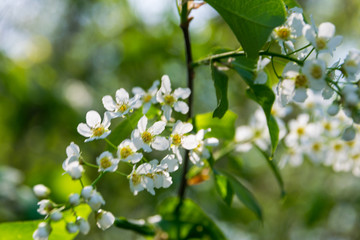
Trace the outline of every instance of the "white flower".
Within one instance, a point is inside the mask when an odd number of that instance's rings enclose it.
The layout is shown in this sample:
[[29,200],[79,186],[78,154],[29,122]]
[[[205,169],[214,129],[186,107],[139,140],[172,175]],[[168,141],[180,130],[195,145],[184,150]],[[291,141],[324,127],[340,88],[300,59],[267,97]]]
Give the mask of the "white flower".
[[35,196],[41,199],[46,198],[48,197],[50,193],[50,189],[45,186],[46,185],[40,184],[38,184],[33,187],[34,194],[37,195]]
[[113,157],[113,156],[110,152],[106,151],[96,158],[96,161],[99,166],[99,173],[100,171],[107,172],[113,172],[117,170],[118,164],[120,160],[118,159]]
[[167,172],[164,165],[158,165],[158,160],[153,160],[149,162],[152,166],[151,173],[152,171],[151,177],[153,180],[155,189],[156,188],[168,188],[172,183],[172,179],[169,173],[170,172]]
[[312,89],[318,91],[324,89],[326,85],[325,79],[326,75],[326,62],[320,59],[312,59],[314,60],[309,60],[305,61],[303,69],[303,73],[309,80],[309,84]]
[[284,107],[291,99],[297,102],[304,102],[307,97],[307,89],[309,86],[309,81],[308,77],[304,74],[300,72],[301,68],[294,63],[290,62],[285,67],[282,74],[283,80],[281,81],[279,94],[280,96],[280,101]]
[[116,103],[111,96],[107,95],[102,98],[103,106],[104,104],[105,109],[109,111],[111,118],[124,117],[125,114],[132,111],[135,105],[135,104],[139,98],[139,96],[137,95],[130,99],[128,93],[125,89],[121,88],[116,91]]
[[196,139],[194,135],[185,136],[185,134],[191,132],[194,126],[190,123],[184,123],[179,120],[175,123],[172,132],[170,136],[170,145],[173,152],[177,157],[180,162],[182,162],[182,157],[180,153],[179,147],[182,147],[188,150],[194,149],[197,145]]
[[75,193],[74,193],[70,195],[69,198],[69,203],[73,206],[78,206],[80,203],[80,198],[79,194]]
[[120,160],[120,161],[129,162],[133,164],[137,163],[138,162],[142,159],[143,156],[142,153],[137,153],[137,149],[138,150],[132,141],[128,139],[123,140],[118,147],[118,149],[117,154]]
[[264,71],[264,69],[269,62],[270,64],[270,59],[266,58],[259,57],[259,59],[257,64],[257,68],[256,75],[254,81],[255,84],[265,84],[267,81],[267,75]]
[[308,41],[315,47],[317,52],[320,53],[328,53],[332,55],[333,51],[337,48],[336,47],[340,45],[342,41],[343,36],[334,36],[335,32],[335,27],[332,23],[328,22],[325,22],[320,24],[318,30],[314,24],[311,26],[306,24],[303,30],[303,33]]
[[93,189],[93,187],[91,186],[86,186],[82,189],[81,194],[81,196],[86,200],[88,200],[91,196]]
[[210,153],[208,149],[207,148],[208,146],[213,147],[218,145],[219,143],[218,139],[214,138],[212,138],[204,139],[205,134],[210,131],[211,131],[211,129],[207,129],[207,130],[203,129],[199,130],[195,137],[196,137],[196,139],[197,147],[189,151],[189,158],[192,163],[196,165],[202,166],[204,163],[200,160],[203,159],[207,159],[210,157]]
[[47,215],[54,209],[54,205],[53,202],[47,199],[44,199],[42,200],[37,203],[38,207],[37,212],[42,215]]
[[79,146],[72,142],[71,142],[69,146],[66,149],[67,159],[63,162],[62,167],[65,171],[67,173],[71,176],[73,180],[80,179],[84,170],[84,169],[80,163],[79,162],[80,155],[80,150]]
[[89,233],[90,229],[90,225],[88,221],[81,217],[77,217],[76,223],[78,226],[78,228],[80,232],[81,233],[85,235],[87,235]]
[[111,131],[108,129],[110,125],[110,116],[108,112],[105,113],[103,121],[101,123],[101,118],[98,112],[92,110],[86,113],[86,124],[84,123],[80,123],[77,128],[78,133],[86,137],[89,137],[84,141],[87,142],[97,139],[103,139],[107,137],[110,133]]
[[57,221],[61,220],[63,216],[61,212],[58,210],[54,210],[56,211],[52,211],[50,215],[51,220],[53,221]]
[[155,104],[157,102],[156,99],[156,94],[158,90],[158,86],[160,82],[157,80],[156,80],[151,87],[147,92],[142,89],[143,88],[138,87],[134,87],[132,90],[133,94],[140,96],[140,98],[136,103],[134,107],[134,108],[138,108],[142,106],[143,106],[142,112],[145,114],[147,113],[151,106],[151,104]]
[[48,240],[48,238],[52,230],[51,226],[46,222],[42,222],[40,223],[39,223],[38,227],[34,232],[32,236],[34,240]]
[[278,27],[275,28],[272,35],[274,39],[278,41],[281,48],[283,54],[285,54],[286,53],[285,48],[286,47],[293,51],[295,50],[294,45],[294,40],[298,38],[302,35],[302,31],[305,24],[304,21],[302,14],[302,9],[296,7],[289,10],[289,15],[286,22],[282,26]]
[[84,172],[84,169],[82,165],[80,165],[79,161],[73,161],[71,162],[64,162],[63,167],[66,173],[68,173],[74,181],[75,180],[80,179],[82,176],[82,172]]
[[279,167],[282,168],[288,163],[292,166],[295,167],[299,166],[303,163],[304,159],[304,150],[302,146],[303,145],[296,144],[286,149],[286,151],[282,156],[279,163]]
[[350,50],[343,63],[341,69],[348,81],[351,81],[356,80],[355,77],[360,71],[360,51],[358,50]]
[[164,121],[159,121],[154,123],[151,127],[147,128],[148,118],[144,115],[139,121],[137,127],[138,125],[138,129],[135,129],[132,133],[132,138],[137,149],[143,148],[145,152],[150,152],[152,151],[151,147],[157,150],[162,151],[168,149],[169,145],[169,144],[168,140],[164,137],[156,136],[163,132],[165,128],[166,124]]
[[344,105],[355,106],[359,103],[360,100],[359,95],[359,87],[355,85],[351,84],[347,84],[349,85],[345,85],[342,90],[342,93],[344,97],[345,102]]
[[87,202],[87,203],[91,208],[93,211],[97,211],[101,206],[105,204],[105,202],[103,198],[100,193],[95,190],[92,190],[90,197]]
[[148,163],[143,163],[136,168],[135,164],[132,171],[128,177],[130,181],[130,188],[132,192],[136,195],[141,191],[145,189],[153,195],[155,195],[153,179],[149,177],[152,173],[152,165]]
[[115,218],[111,212],[105,211],[101,209],[97,212],[96,217],[96,223],[99,228],[103,230],[105,230],[112,226],[115,220]]
[[79,229],[78,225],[76,223],[72,222],[67,222],[66,225],[66,230],[70,233],[76,233]]
[[168,155],[167,155],[162,159],[160,164],[165,170],[165,171],[169,172],[173,172],[177,170],[178,170],[179,166],[179,161],[180,160],[176,159],[174,154],[170,154]]
[[169,77],[166,75],[164,75],[161,80],[161,87],[157,93],[156,98],[158,102],[162,105],[162,109],[164,113],[165,117],[168,121],[170,120],[172,111],[172,107],[174,107],[174,110],[183,114],[185,114],[189,111],[189,107],[188,106],[185,102],[177,100],[180,99],[184,99],[188,98],[191,93],[190,89],[188,88],[178,88],[172,93],[171,85]]
[[298,146],[296,145],[307,142],[309,137],[319,136],[321,132],[321,128],[317,127],[313,124],[309,122],[310,118],[309,115],[304,113],[298,116],[297,119],[290,120],[289,125],[289,134],[285,137],[285,142],[288,147]]

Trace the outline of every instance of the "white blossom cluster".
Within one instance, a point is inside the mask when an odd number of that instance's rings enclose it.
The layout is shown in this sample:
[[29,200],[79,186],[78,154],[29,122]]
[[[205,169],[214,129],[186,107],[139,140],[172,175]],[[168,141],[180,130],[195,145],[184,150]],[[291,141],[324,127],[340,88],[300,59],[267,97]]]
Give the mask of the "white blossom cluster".
[[[360,59],[360,51],[355,49],[349,51],[345,59],[332,59],[333,54],[337,47],[341,44],[343,37],[335,34],[335,26],[329,22],[324,22],[317,26],[311,17],[311,24],[305,24],[302,9],[296,7],[289,10],[287,21],[281,26],[274,29],[269,44],[276,42],[280,45],[283,56],[288,57],[289,61],[279,76],[279,83],[277,89],[281,104],[285,106],[287,104],[294,101],[300,103],[305,101],[308,97],[311,91],[321,93],[324,99],[333,99],[333,105],[331,111],[334,116],[338,111],[341,107],[347,116],[353,119],[355,123],[360,123],[360,91],[359,87]],[[262,55],[263,59],[259,62],[258,72],[254,84],[265,84],[268,77],[264,73],[264,63],[270,63]],[[330,65],[329,62],[335,62]]]
[[[288,105],[285,109],[279,104],[275,104],[272,111],[280,126],[280,137],[283,150],[278,155],[280,168],[289,165],[296,167],[301,165],[306,160],[318,165],[330,166],[335,171],[340,171],[351,172],[356,176],[360,177],[360,126],[356,124],[341,110],[331,117],[327,112],[332,107],[332,100],[324,100],[321,95],[309,91],[309,96],[305,102],[293,106],[302,113],[288,120],[292,109]],[[267,129],[265,114],[259,109],[255,113],[248,126],[238,126],[235,139],[237,151],[246,152],[250,150],[254,144],[266,152],[270,147],[270,138]]]
[[[86,113],[86,123],[80,123],[77,128],[78,133],[85,137],[85,142],[101,139],[106,139],[110,145],[114,147],[114,152],[105,151],[96,158],[96,165],[86,161],[82,156],[79,146],[72,141],[66,149],[67,157],[62,165],[65,174],[70,175],[73,180],[78,180],[83,184],[81,179],[85,171],[85,166],[96,167],[100,173],[97,179],[90,186],[83,186],[81,193],[74,193],[69,196],[68,202],[64,205],[55,204],[51,200],[47,199],[49,195],[49,189],[42,185],[38,185],[34,190],[37,196],[42,200],[38,202],[38,212],[45,216],[46,221],[41,223],[33,235],[34,240],[47,239],[51,231],[51,222],[63,219],[62,211],[83,204],[87,204],[95,214],[97,225],[100,229],[105,230],[113,225],[115,218],[112,213],[101,209],[106,202],[95,187],[98,180],[107,172],[117,172],[126,176],[129,180],[130,189],[136,196],[141,190],[146,190],[154,196],[157,188],[168,188],[173,182],[170,174],[178,169],[183,160],[181,153],[184,149],[188,151],[190,161],[197,165],[203,165],[203,160],[211,157],[208,147],[217,146],[219,141],[215,138],[205,138],[205,134],[211,129],[202,129],[192,135],[193,125],[187,122],[176,121],[171,118],[172,110],[185,114],[189,111],[188,105],[180,99],[187,99],[191,93],[189,88],[178,88],[172,91],[169,77],[165,75],[162,79],[160,88],[158,89],[159,81],[155,81],[151,88],[147,91],[135,86],[132,91],[134,96],[130,98],[129,94],[123,87],[116,91],[115,99],[108,95],[101,98],[106,111],[102,120],[99,113],[93,110]],[[142,109],[142,116],[128,138],[123,140],[117,147],[106,138],[111,134],[110,126],[112,119],[120,117],[126,118],[132,111]],[[90,226],[86,219],[78,217],[72,222],[66,222],[66,228],[69,233],[79,232],[86,235],[90,230]],[[149,161],[144,158],[144,154],[154,150],[165,152],[165,156],[160,161],[156,159]],[[161,107],[161,114],[157,115],[151,120],[145,115],[152,105]],[[127,174],[119,172],[117,167],[121,163],[132,164],[132,172]]]

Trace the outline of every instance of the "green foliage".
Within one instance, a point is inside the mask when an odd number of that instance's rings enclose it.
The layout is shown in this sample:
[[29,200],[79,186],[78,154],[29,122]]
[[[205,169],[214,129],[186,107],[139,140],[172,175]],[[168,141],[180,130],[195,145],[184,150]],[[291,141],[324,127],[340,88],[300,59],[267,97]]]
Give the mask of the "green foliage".
[[283,0],[289,10],[290,9],[296,7],[301,7],[299,3],[295,0]]
[[215,64],[211,63],[211,71],[217,98],[217,108],[214,110],[213,117],[222,118],[225,114],[228,109],[228,98],[227,94],[228,88],[228,78],[226,74],[215,66]]
[[228,178],[225,176],[215,171],[214,172],[215,183],[216,185],[216,189],[220,196],[224,201],[227,205],[231,206],[232,201],[234,193],[230,182]]
[[285,22],[286,13],[283,1],[279,0],[227,0],[225,5],[223,0],[206,0],[223,18],[232,30],[244,49],[250,57],[254,57],[258,55],[258,51],[262,48],[274,28]]
[[211,132],[207,133],[208,138],[209,137],[214,137],[226,140],[231,140],[234,138],[235,134],[235,123],[237,116],[234,112],[228,111],[227,111],[223,117],[222,119],[214,118],[213,117],[213,113],[208,113],[195,115],[194,122],[197,130],[211,128]]
[[155,229],[154,225],[149,224],[142,221],[141,222],[139,221],[130,220],[123,217],[119,217],[115,219],[114,225],[119,228],[130,230],[134,231],[140,234],[147,236],[154,236],[155,234]]
[[255,64],[256,64],[255,60],[247,58],[243,56],[239,56],[241,57],[237,57],[233,63],[233,67],[249,86],[246,92],[249,98],[250,98],[259,104],[262,108],[266,116],[268,128],[271,140],[272,145],[272,149],[271,153],[274,153],[278,144],[279,133],[279,129],[276,121],[271,113],[272,106],[275,100],[275,95],[271,89],[266,85],[258,85],[253,83],[254,78],[255,74]]
[[[38,225],[43,220],[37,220],[33,221],[24,221],[1,223],[0,226],[0,234],[1,239],[27,240],[32,239],[33,232],[37,229]],[[70,240],[75,238],[77,234],[71,234],[66,231],[66,225],[65,221],[61,220],[58,222],[52,222],[51,225],[52,230],[50,235],[49,240]],[[84,204],[75,208],[78,216],[80,216],[86,219],[91,212],[90,206]],[[63,215],[65,219],[69,219],[69,221],[76,220],[71,210],[69,210],[65,212],[64,211]]]
[[227,173],[225,173],[227,180],[230,184],[235,194],[242,203],[248,208],[252,211],[254,212],[258,219],[262,221],[263,219],[262,211],[260,206],[255,198],[251,192],[239,181],[234,177],[231,175]]
[[165,200],[159,205],[159,213],[163,219],[158,223],[162,230],[166,231],[169,235],[169,239],[215,239],[219,240],[226,239],[222,232],[218,227],[203,211],[199,206],[190,199],[186,199],[181,202],[177,197],[173,197]]

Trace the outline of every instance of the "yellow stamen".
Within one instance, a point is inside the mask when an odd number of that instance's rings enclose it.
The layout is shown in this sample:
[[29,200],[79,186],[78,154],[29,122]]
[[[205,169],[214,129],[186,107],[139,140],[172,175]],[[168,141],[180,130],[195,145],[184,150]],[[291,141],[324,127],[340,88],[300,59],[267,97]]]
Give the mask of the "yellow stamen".
[[144,143],[149,144],[152,140],[153,137],[152,136],[149,132],[146,131],[142,133],[141,137]]
[[175,98],[171,95],[166,95],[164,98],[164,100],[165,104],[170,105],[170,106],[174,104],[175,100]]
[[132,149],[128,146],[123,147],[120,151],[120,155],[122,159],[126,159],[127,157],[133,154],[133,153]]
[[104,134],[105,130],[103,126],[99,126],[101,127],[98,127],[92,130],[93,132],[93,136],[98,137]]
[[104,169],[105,169],[111,166],[112,164],[109,158],[110,157],[103,157],[100,161],[100,166]]
[[298,74],[295,79],[295,86],[298,87],[307,87],[308,81],[307,77],[303,74]]

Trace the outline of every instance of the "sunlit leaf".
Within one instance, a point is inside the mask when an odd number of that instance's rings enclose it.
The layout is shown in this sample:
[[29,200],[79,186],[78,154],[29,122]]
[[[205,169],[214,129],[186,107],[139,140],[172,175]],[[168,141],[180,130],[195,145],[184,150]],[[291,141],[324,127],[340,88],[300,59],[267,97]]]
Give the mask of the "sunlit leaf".
[[214,173],[216,188],[216,189],[220,196],[224,201],[227,205],[231,206],[232,201],[234,193],[230,182],[227,177],[219,173]]
[[222,119],[214,118],[212,113],[199,114],[194,117],[195,121],[196,129],[198,130],[211,128],[211,132],[210,132],[206,135],[209,137],[213,137],[231,140],[234,138],[235,134],[235,123],[237,116],[236,114],[230,111],[227,111],[225,115],[224,115]]
[[289,10],[290,9],[296,7],[301,7],[299,3],[295,0],[283,0]]
[[249,56],[254,57],[258,54],[258,52],[263,46],[274,28],[284,23],[285,22],[286,14],[285,6],[282,0],[228,0],[225,2],[222,0],[206,0],[222,17],[229,26]]
[[165,200],[159,205],[158,211],[162,218],[159,224],[162,230],[163,230],[169,234],[169,239],[215,239],[219,240],[226,239],[222,232],[218,227],[203,211],[199,206],[189,199],[185,199],[179,207],[180,200],[176,197],[172,197]]
[[114,225],[119,228],[130,230],[134,231],[140,234],[148,236],[152,236],[155,235],[155,226],[151,224],[147,223],[143,220],[133,220],[127,219],[123,217],[119,217],[115,219]]
[[217,106],[215,110],[214,109],[213,117],[222,118],[228,109],[228,99],[227,95],[228,87],[228,77],[223,71],[219,70],[212,62],[211,66],[212,78],[213,80],[217,98]]
[[258,219],[262,221],[263,220],[262,211],[260,206],[255,198],[251,192],[239,181],[236,178],[229,174],[225,173],[226,176],[231,185],[233,190],[235,194],[242,203],[249,209],[254,212]]

